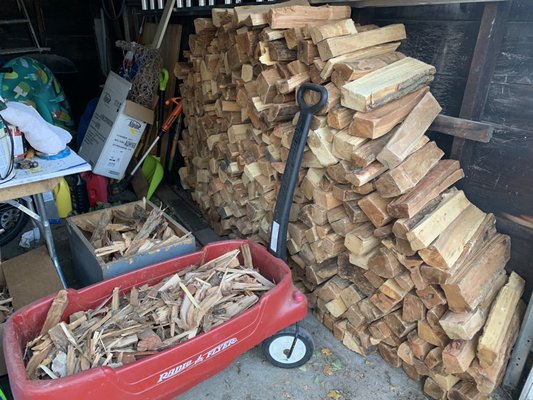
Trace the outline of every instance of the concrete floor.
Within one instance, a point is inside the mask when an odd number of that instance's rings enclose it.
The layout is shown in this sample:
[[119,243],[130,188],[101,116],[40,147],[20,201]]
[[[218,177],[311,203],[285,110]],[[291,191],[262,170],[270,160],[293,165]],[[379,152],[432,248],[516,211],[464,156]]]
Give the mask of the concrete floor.
[[[312,335],[315,343],[315,352],[308,364],[293,370],[280,369],[270,364],[264,357],[259,347],[254,348],[241,356],[225,370],[175,399],[182,400],[198,400],[202,399],[229,400],[349,400],[361,399],[406,400],[425,399],[420,384],[409,379],[401,369],[394,369],[384,362],[376,351],[367,357],[362,357],[344,347],[325,327],[309,314],[302,324]],[[65,225],[53,226],[53,232],[61,263],[68,282],[75,286],[67,234]],[[2,248],[2,259],[7,259],[23,252],[18,246],[18,240],[14,240],[9,245]],[[512,398],[499,389],[492,397],[496,400],[506,400]]]
[[392,368],[383,361],[376,352],[364,358],[352,352],[345,347],[321,324],[310,314],[301,324],[312,334],[315,344],[315,353],[309,362],[300,368],[289,370],[281,369],[270,364],[263,355],[259,347],[254,348],[237,359],[232,365],[222,372],[177,398],[181,400],[217,399],[226,400],[238,399],[249,400],[275,400],[279,399],[298,400],[317,400],[328,399],[339,400],[362,399],[393,399],[410,400],[425,399],[419,384],[409,379],[401,370]]

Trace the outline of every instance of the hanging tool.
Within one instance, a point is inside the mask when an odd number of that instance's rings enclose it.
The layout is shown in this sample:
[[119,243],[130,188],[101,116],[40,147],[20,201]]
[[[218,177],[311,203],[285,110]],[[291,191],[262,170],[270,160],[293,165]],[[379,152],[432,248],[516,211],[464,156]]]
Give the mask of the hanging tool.
[[168,133],[183,110],[182,98],[169,98],[165,103],[167,106],[173,103],[175,104],[174,108],[161,127],[157,136],[133,169],[127,176],[117,183],[110,185],[109,192],[112,195],[116,195],[124,191],[131,182],[135,174],[144,161],[145,160],[164,134]]
[[175,165],[176,161],[176,156],[177,150],[174,144],[175,137],[178,136],[178,140],[183,124],[183,113],[177,120],[175,128],[170,131],[169,135],[168,144],[166,151],[165,161],[164,166],[164,170],[167,176],[167,177],[171,178],[170,175]]
[[[159,81],[159,115],[157,125],[157,130],[159,131],[161,125],[164,118],[164,113],[165,97],[166,89],[169,79],[169,73],[167,69],[163,68],[161,71]],[[157,156],[160,157],[161,155],[162,141],[159,141],[157,145]]]
[[[313,114],[322,108],[326,103],[328,99],[328,92],[324,87],[316,84],[308,83],[304,83],[299,89],[297,93],[297,102],[300,108],[300,113],[289,152],[282,179],[277,201],[275,206],[271,230],[271,237],[269,247],[270,253],[285,261],[287,260],[286,250],[289,215],[292,204],[293,195],[298,181],[298,176],[302,159]],[[320,98],[316,104],[308,105],[303,98],[306,91],[314,91],[320,94]]]

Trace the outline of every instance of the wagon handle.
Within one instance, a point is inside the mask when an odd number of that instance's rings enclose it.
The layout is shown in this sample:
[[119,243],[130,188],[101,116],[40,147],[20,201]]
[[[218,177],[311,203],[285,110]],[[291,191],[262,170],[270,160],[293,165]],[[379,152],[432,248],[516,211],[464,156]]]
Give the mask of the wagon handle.
[[[298,182],[299,171],[311,121],[313,114],[320,110],[326,103],[328,99],[328,93],[324,86],[311,83],[305,83],[299,89],[297,93],[297,101],[300,108],[300,113],[289,152],[282,179],[280,189],[274,211],[269,248],[269,252],[275,256],[285,261],[287,260],[286,248],[287,234],[290,210],[295,189]],[[305,92],[312,91],[317,92],[320,96],[318,101],[314,104],[307,104],[304,98]]]

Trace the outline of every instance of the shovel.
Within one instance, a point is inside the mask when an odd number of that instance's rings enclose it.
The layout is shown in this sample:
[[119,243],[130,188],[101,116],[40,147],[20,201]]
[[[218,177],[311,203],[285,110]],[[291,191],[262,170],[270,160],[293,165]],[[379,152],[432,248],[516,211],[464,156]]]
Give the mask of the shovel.
[[[110,186],[109,191],[111,195],[116,195],[124,191],[130,183],[131,183],[136,172],[143,164],[159,141],[164,134],[168,133],[183,110],[183,106],[181,98],[170,98],[164,103],[167,105],[174,103],[175,105],[172,111],[166,120],[161,126],[158,134],[154,141],[151,144],[142,157],[130,173],[120,181]],[[155,168],[147,168],[147,173],[153,170],[152,180],[150,183],[149,192],[151,187],[153,186],[152,195],[155,189],[162,179],[162,175],[158,171],[157,165]],[[162,167],[157,157],[154,157],[157,163],[162,171]],[[155,183],[159,176],[159,182]]]

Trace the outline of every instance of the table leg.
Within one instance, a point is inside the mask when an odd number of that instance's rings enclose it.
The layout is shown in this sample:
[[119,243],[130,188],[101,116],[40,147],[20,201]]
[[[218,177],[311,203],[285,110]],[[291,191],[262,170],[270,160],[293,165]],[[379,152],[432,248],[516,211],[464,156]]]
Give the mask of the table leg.
[[67,289],[67,285],[60,266],[57,255],[55,247],[51,229],[50,224],[47,217],[42,193],[34,195],[35,204],[37,209],[37,211],[41,218],[42,229],[42,233],[47,246],[50,257],[52,261],[60,279],[63,287]]

